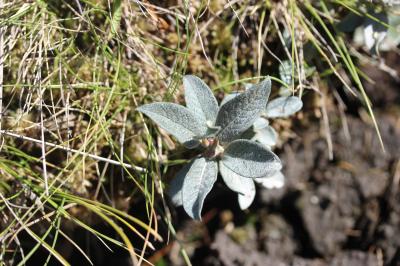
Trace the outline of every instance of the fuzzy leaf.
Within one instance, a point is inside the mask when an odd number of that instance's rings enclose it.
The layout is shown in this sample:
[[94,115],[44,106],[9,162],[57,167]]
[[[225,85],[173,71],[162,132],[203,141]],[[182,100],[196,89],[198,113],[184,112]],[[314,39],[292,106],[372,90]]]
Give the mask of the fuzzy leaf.
[[281,169],[281,162],[277,155],[265,148],[260,144],[254,141],[246,140],[239,139],[232,142],[228,146],[225,150],[224,155],[220,161],[228,168],[238,174],[245,177],[251,178],[255,178],[270,175],[275,172]]
[[278,135],[274,129],[270,126],[266,126],[266,127],[258,129],[254,128],[255,135],[252,139],[252,140],[260,142],[262,144],[267,147],[275,146],[277,142],[278,136]]
[[277,93],[281,96],[288,97],[291,95],[292,95],[292,90],[290,88],[283,86],[281,86],[279,90],[279,93]]
[[240,136],[240,134],[247,130],[261,114],[265,107],[271,90],[271,83],[270,79],[267,79],[262,82],[252,86],[252,87],[221,106],[216,121],[216,125],[221,127],[221,130],[217,136],[222,143],[228,143]]
[[203,206],[204,200],[207,195],[211,190],[217,178],[218,169],[216,161],[211,161],[204,158],[196,158],[193,162],[184,180],[183,185],[182,193],[183,207],[190,217],[201,220],[201,211]]
[[375,35],[379,35],[377,34],[379,33],[375,34],[374,33],[373,25],[371,24],[364,26],[364,36],[365,46],[369,49],[367,50],[371,50],[374,46],[377,40],[375,36]]
[[379,50],[384,51],[388,51],[398,46],[400,42],[400,16],[397,15],[389,12],[388,17],[388,24],[390,25],[386,38],[379,45]]
[[253,129],[257,130],[258,129],[266,128],[269,124],[269,121],[266,119],[261,117],[257,119],[256,119],[254,123],[253,124]]
[[247,90],[251,88],[254,84],[250,83],[244,83],[245,90]]
[[379,44],[383,41],[387,34],[387,32],[385,31],[375,31],[375,29],[372,24],[370,24],[364,27],[364,34],[365,46],[370,50],[372,50],[375,46],[379,46]]
[[264,187],[268,189],[281,188],[284,186],[284,180],[285,178],[281,171],[278,171],[271,176],[269,176],[260,178],[256,178],[253,180],[260,184]]
[[[390,26],[389,30],[388,31],[389,38],[390,38],[395,42],[400,39],[400,16],[393,14],[389,14],[388,17],[388,22]],[[397,43],[398,45],[398,42]]]
[[[228,101],[232,99],[242,93],[238,92],[233,92],[235,93],[231,93],[226,95],[225,96],[222,101],[220,105],[222,106],[224,104]],[[248,90],[254,86],[254,84],[252,83],[243,83],[245,90]]]
[[208,128],[205,136],[204,137],[204,138],[215,137],[217,135],[221,128],[217,126],[208,126]]
[[211,90],[202,80],[195,76],[187,75],[183,77],[183,81],[185,92],[185,99],[188,110],[189,109],[200,119],[204,121],[210,121],[211,124],[214,124],[219,109],[217,101],[214,96]]
[[238,93],[234,93],[226,94],[222,101],[221,100],[220,106],[222,106],[223,105],[237,96],[241,94],[237,92]]
[[293,82],[292,77],[292,64],[290,60],[284,60],[279,66],[279,71],[280,79],[285,83],[289,85],[292,85]]
[[171,134],[176,137],[179,142],[185,144],[188,148],[192,148],[198,145],[197,137],[205,135],[207,131],[207,126],[203,123],[199,122],[197,118],[186,108],[182,106],[172,103],[158,102],[160,103],[153,103],[140,106],[137,110],[143,113],[149,117],[155,122],[162,128]]
[[176,176],[171,182],[169,187],[168,194],[171,198],[172,202],[175,206],[181,206],[183,205],[182,194],[183,183],[186,176],[193,162],[187,164],[178,172]]
[[353,41],[358,45],[365,45],[369,49],[371,53],[376,53],[377,50],[381,50],[380,47],[383,41],[386,37],[388,32],[388,28],[384,24],[388,24],[388,16],[386,12],[378,12],[380,13],[371,12],[370,15],[376,19],[368,18],[364,18],[363,24],[354,31]]
[[238,194],[238,199],[239,205],[242,210],[246,209],[251,205],[254,200],[256,192],[255,187],[255,185],[252,179],[250,179],[251,181],[251,186],[247,192],[246,194]]
[[301,109],[303,105],[301,99],[295,96],[292,96],[288,97],[280,97],[275,99],[268,103],[267,107],[266,108],[266,115],[271,118],[282,117],[286,117],[291,115],[295,113]]
[[233,191],[244,195],[249,193],[249,191],[252,187],[254,182],[253,179],[241,176],[237,174],[228,168],[222,163],[220,161],[219,166],[219,170],[221,174],[222,178],[227,186]]

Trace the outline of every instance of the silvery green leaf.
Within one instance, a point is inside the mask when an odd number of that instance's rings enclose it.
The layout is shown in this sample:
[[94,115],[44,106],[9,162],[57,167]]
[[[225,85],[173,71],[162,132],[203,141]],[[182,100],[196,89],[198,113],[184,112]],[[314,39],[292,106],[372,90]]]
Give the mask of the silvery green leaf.
[[257,118],[253,124],[253,129],[256,130],[260,129],[265,128],[269,125],[269,121],[266,119],[262,117],[258,117],[260,118]]
[[370,24],[364,27],[364,34],[365,46],[370,50],[374,48],[374,46],[379,46],[379,45],[387,35],[387,32],[383,31],[375,31],[373,26],[374,25]]
[[265,107],[271,90],[271,83],[270,79],[267,79],[262,82],[252,86],[252,87],[221,106],[216,121],[216,125],[221,127],[221,130],[217,136],[221,143],[227,143],[235,139],[240,136],[240,134],[247,130],[261,114]]
[[211,190],[217,178],[218,170],[217,162],[210,160],[201,157],[194,160],[190,168],[185,177],[183,184],[182,194],[183,206],[188,215],[194,219],[201,219],[201,211],[203,206],[204,200],[207,195]]
[[358,46],[363,46],[365,41],[364,38],[364,27],[362,26],[360,26],[356,28],[353,35],[353,43],[357,45]]
[[191,75],[187,75],[183,77],[183,81],[185,92],[185,99],[188,110],[189,109],[201,120],[206,121],[210,121],[210,123],[214,124],[219,109],[217,101],[213,94],[211,90],[202,80],[195,76]]
[[171,181],[168,192],[168,194],[171,198],[172,202],[175,206],[182,206],[183,204],[182,197],[182,193],[183,183],[186,176],[192,164],[192,161],[191,163],[184,166],[180,170],[177,174],[175,178]]
[[237,96],[241,94],[237,92],[238,93],[234,93],[226,94],[225,96],[221,102],[220,106],[222,106],[223,105]]
[[291,96],[289,97],[280,97],[275,99],[268,103],[267,107],[266,108],[266,113],[267,117],[273,118],[280,117],[286,117],[291,115],[295,113],[301,109],[303,105],[301,99],[295,96]]
[[[231,100],[237,96],[241,94],[242,93],[237,92],[233,92],[235,93],[231,93],[226,95],[225,96],[222,101],[220,105],[221,106],[227,102]],[[254,84],[250,83],[244,83],[245,90],[247,90],[254,86]]]
[[283,86],[281,86],[279,90],[279,93],[277,93],[281,96],[287,97],[291,96],[293,92],[290,88]]
[[285,178],[281,171],[277,171],[277,172],[270,176],[260,178],[256,178],[253,180],[260,184],[264,187],[268,189],[281,188],[284,186],[284,180]]
[[271,126],[267,126],[267,127],[259,129],[254,129],[255,133],[255,135],[252,140],[258,141],[259,142],[265,146],[268,147],[275,146],[277,142],[278,136],[278,135],[275,130]]
[[279,71],[280,79],[285,83],[289,85],[290,85],[293,83],[292,76],[292,64],[290,60],[284,60],[279,66]]
[[379,46],[379,50],[384,51],[388,51],[397,47],[400,43],[400,17],[396,14],[389,14],[388,17],[388,23],[390,26],[386,37]]
[[390,26],[388,34],[389,34],[389,37],[394,39],[399,40],[400,38],[400,16],[397,15],[399,14],[389,14],[388,17],[388,22]]
[[254,84],[250,83],[244,83],[245,90],[247,90],[251,88]]
[[221,162],[228,168],[239,175],[250,178],[255,178],[270,175],[275,172],[281,169],[281,162],[278,156],[258,143],[250,140],[239,139],[232,142],[228,145],[224,152]]
[[377,51],[374,49],[379,49],[380,43],[383,41],[387,34],[388,30],[384,23],[387,24],[388,22],[388,17],[386,12],[375,13],[373,11],[369,14],[374,17],[374,19],[367,17],[363,23],[364,43],[367,48],[373,52]]
[[254,200],[256,192],[255,187],[254,181],[251,178],[252,183],[251,188],[245,193],[247,194],[238,194],[238,199],[239,205],[242,210],[246,209],[251,205]]
[[208,126],[208,128],[205,136],[203,137],[206,138],[211,137],[215,137],[217,134],[221,129],[220,127],[216,126]]
[[140,106],[137,110],[143,113],[149,117],[155,122],[162,128],[171,134],[176,137],[179,142],[185,144],[189,148],[195,147],[199,143],[195,138],[206,134],[207,130],[206,124],[199,122],[197,118],[186,108],[182,106],[172,103],[168,103],[160,102],[158,103],[153,103]]
[[255,133],[252,126],[251,128],[250,128],[240,135],[239,139],[244,139],[251,140],[255,135]]
[[225,183],[232,191],[245,195],[252,188],[254,182],[253,179],[241,176],[237,174],[225,166],[223,163],[219,162],[219,170],[223,179]]
[[374,37],[374,34],[373,27],[370,23],[370,25],[366,25],[364,28],[364,36],[365,46],[370,50],[372,49],[375,44],[376,40]]
[[282,35],[283,37],[284,42],[286,47],[290,48],[292,43],[292,35],[290,31],[285,27]]

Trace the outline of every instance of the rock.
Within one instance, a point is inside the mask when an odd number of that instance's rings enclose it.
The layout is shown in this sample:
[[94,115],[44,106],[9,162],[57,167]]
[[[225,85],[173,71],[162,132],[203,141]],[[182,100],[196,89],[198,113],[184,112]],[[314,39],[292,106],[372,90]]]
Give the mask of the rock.
[[378,266],[379,264],[378,260],[376,256],[376,255],[370,253],[357,251],[350,251],[348,252],[342,253],[338,255],[331,260],[329,264],[329,266],[350,266],[348,265],[355,266]]
[[294,240],[294,236],[292,228],[280,215],[270,214],[272,215],[265,215],[261,220],[262,224],[261,227],[260,238],[263,244],[264,249],[268,255],[274,258],[278,258],[284,260],[290,257],[294,254],[298,244]]
[[279,266],[286,266],[287,264],[283,262],[266,255],[266,254],[253,249],[247,249],[245,245],[242,246],[233,241],[225,232],[219,231],[216,235],[214,241],[211,246],[213,250],[217,251],[219,260],[226,266],[234,266],[238,265],[249,266],[264,266],[268,265]]

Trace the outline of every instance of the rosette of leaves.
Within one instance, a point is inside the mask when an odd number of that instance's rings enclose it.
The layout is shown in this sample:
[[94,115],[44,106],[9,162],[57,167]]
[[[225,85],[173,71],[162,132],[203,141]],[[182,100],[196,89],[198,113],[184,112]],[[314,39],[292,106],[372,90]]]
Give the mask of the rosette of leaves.
[[201,80],[195,76],[187,75],[183,80],[185,95],[186,107],[177,104],[162,102],[147,104],[139,107],[138,110],[146,115],[188,148],[202,147],[202,153],[181,169],[170,185],[169,193],[174,204],[178,206],[182,205],[189,216],[195,219],[201,219],[201,212],[204,201],[216,181],[219,172],[229,188],[238,193],[238,200],[242,209],[247,208],[253,200],[255,195],[254,179],[273,175],[281,169],[282,165],[279,157],[262,145],[252,140],[240,139],[241,135],[250,128],[265,108],[271,89],[271,80],[267,79],[255,85],[228,102],[220,106],[209,87]]

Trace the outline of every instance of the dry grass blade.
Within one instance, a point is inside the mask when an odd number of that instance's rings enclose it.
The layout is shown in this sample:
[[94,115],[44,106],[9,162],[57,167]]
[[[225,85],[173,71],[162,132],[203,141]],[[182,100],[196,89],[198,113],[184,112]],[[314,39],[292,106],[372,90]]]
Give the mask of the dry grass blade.
[[57,251],[52,248],[45,242],[39,237],[30,229],[24,224],[23,224],[10,206],[7,201],[2,194],[3,193],[0,193],[0,197],[3,201],[9,210],[10,212],[16,220],[32,238],[39,243],[46,249],[63,265],[70,265]]
[[[60,145],[48,142],[44,142],[44,145],[55,148],[63,150],[67,152],[77,154],[94,159],[100,161],[106,162],[112,164],[123,167],[127,169],[132,169],[141,172],[146,172],[146,169],[141,167],[125,163],[110,159],[95,155],[70,148]],[[29,137],[21,135],[11,132],[4,130],[0,130],[0,135],[8,136],[16,138],[34,143],[41,144],[43,145],[43,141]]]

